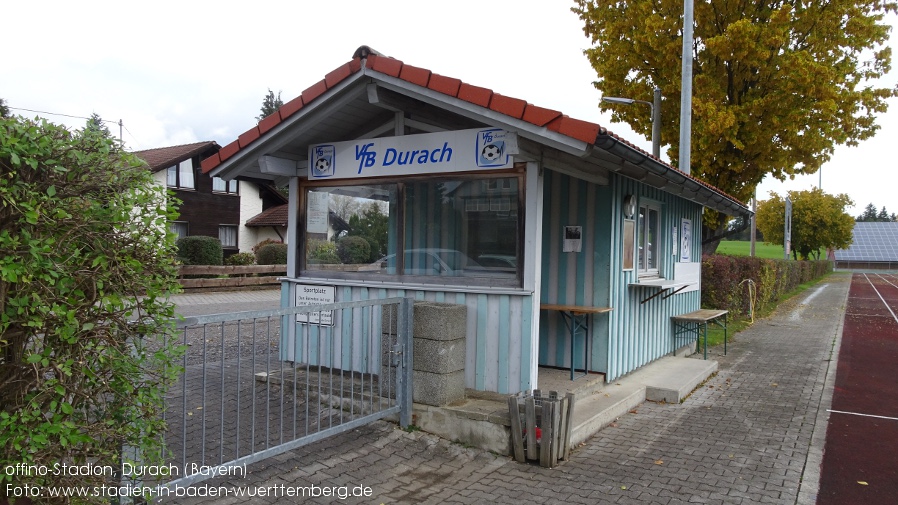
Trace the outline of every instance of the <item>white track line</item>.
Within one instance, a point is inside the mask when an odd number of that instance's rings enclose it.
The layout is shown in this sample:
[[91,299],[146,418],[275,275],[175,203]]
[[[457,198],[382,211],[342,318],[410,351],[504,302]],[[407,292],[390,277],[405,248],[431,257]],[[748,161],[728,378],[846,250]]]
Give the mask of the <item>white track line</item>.
[[833,413],[844,414],[859,416],[877,418],[889,420],[893,420],[898,421],[898,417],[891,417],[859,413],[842,411],[827,409],[827,412]]
[[898,317],[885,300],[876,288],[875,286],[866,274],[864,275],[868,282],[874,290],[887,309],[895,320],[898,323]]

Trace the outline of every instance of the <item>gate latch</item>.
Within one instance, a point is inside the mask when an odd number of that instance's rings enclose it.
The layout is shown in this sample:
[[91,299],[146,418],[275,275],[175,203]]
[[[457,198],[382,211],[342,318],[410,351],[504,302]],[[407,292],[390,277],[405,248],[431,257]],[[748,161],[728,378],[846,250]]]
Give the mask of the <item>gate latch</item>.
[[389,352],[391,355],[391,366],[399,366],[401,360],[400,358],[403,353],[401,344],[395,344]]

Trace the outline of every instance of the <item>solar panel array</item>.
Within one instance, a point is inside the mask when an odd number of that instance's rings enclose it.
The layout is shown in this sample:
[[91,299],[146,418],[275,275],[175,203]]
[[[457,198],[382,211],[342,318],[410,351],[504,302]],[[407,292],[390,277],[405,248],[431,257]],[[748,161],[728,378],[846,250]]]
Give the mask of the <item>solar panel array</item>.
[[863,261],[874,262],[878,261],[889,262],[898,262],[898,222],[857,222],[854,228],[852,245],[846,250],[835,251],[835,257],[837,261]]

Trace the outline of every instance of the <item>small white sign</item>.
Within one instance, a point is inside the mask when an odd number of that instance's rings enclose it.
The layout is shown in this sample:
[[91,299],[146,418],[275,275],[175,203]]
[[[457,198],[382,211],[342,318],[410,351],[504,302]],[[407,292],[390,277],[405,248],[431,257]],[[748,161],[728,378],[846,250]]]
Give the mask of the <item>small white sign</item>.
[[506,169],[513,167],[513,158],[508,152],[515,149],[514,143],[505,130],[498,128],[486,128],[359,140],[313,145],[309,147],[309,179],[338,179],[455,172],[490,169]]
[[324,192],[309,191],[308,196],[307,210],[306,229],[307,233],[328,233],[328,219],[329,209],[328,205],[329,199],[329,194]]
[[[335,286],[296,284],[296,307],[305,306],[331,304],[335,303]],[[310,323],[316,325],[329,326],[333,326],[333,310],[326,311],[300,314],[296,314],[296,322],[301,323]]]
[[563,252],[581,252],[582,242],[582,226],[564,226],[564,233]]

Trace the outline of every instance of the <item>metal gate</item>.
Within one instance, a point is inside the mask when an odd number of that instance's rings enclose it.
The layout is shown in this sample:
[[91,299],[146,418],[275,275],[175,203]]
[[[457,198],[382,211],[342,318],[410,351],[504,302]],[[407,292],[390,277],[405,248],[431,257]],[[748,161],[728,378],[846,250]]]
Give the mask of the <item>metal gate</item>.
[[[167,427],[165,463],[178,471],[168,483],[158,483],[169,488],[188,486],[222,473],[222,469],[252,463],[395,414],[403,427],[410,425],[412,409],[411,373],[412,301],[403,297],[273,310],[191,317],[178,324],[180,344],[187,348],[183,361],[184,372],[164,401]],[[283,330],[294,324],[295,332]]]

